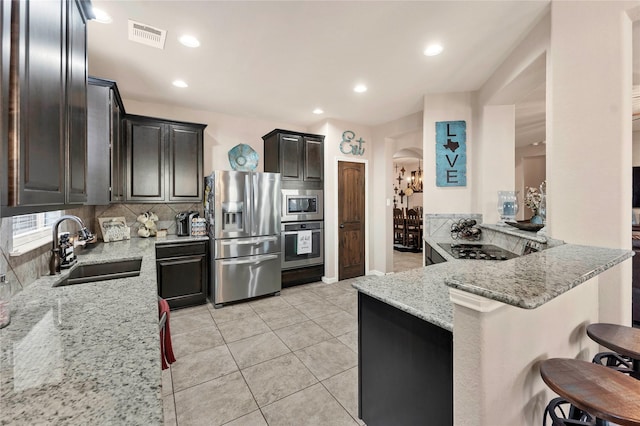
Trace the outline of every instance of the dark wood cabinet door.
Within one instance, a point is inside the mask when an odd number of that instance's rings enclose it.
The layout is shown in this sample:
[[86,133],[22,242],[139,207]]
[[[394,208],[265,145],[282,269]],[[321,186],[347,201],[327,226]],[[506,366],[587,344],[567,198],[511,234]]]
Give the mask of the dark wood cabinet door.
[[164,176],[165,170],[165,146],[166,124],[143,120],[127,119],[127,141],[126,197],[126,201],[165,201],[165,194]]
[[10,129],[9,156],[9,205],[18,206],[65,204],[64,176],[65,150],[65,130],[66,12],[67,2],[62,0],[52,0],[42,2],[28,1],[12,2],[12,7],[17,7],[16,13],[12,13],[12,24],[17,36],[12,39],[13,51],[17,53],[15,67],[11,72],[17,77],[12,81],[11,122],[17,123],[18,128]]
[[110,143],[109,136],[109,88],[104,86],[93,84],[89,84],[87,92],[88,112],[88,143],[87,149],[88,163],[88,171],[87,178],[88,184],[87,203],[91,205],[104,205],[109,204],[109,192],[108,188],[110,179],[109,148]]
[[125,154],[123,130],[123,110],[117,99],[113,88],[109,93],[110,126],[109,135],[111,139],[111,180],[110,184],[111,192],[111,196],[110,201],[115,202],[124,201],[125,195]]
[[[8,137],[9,87],[10,38],[10,10],[11,2],[3,0],[0,4],[0,159],[5,159],[7,159]],[[7,206],[7,186],[8,168],[3,160],[2,167],[0,167],[0,189],[0,205]]]
[[203,183],[202,168],[203,170],[202,159],[203,153],[202,134],[202,130],[197,128],[178,125],[169,125],[169,174],[168,172],[169,201],[198,201],[202,200]]
[[87,199],[87,66],[86,43],[86,21],[80,7],[78,0],[67,3],[69,6],[67,72],[67,106],[68,128],[67,138],[68,160],[66,188],[66,204],[84,203]]
[[208,258],[206,241],[184,243],[176,242],[156,245],[156,266],[158,295],[167,300],[171,308],[190,306],[206,303],[206,297],[208,289]]
[[302,180],[303,176],[302,171],[301,152],[302,154],[302,140],[301,136],[284,134],[280,136],[279,152],[280,150],[280,167],[281,181]]
[[323,180],[324,159],[323,150],[323,141],[321,140],[308,137],[304,137],[304,153],[303,157],[304,165],[303,169],[304,171],[304,182],[322,182]]

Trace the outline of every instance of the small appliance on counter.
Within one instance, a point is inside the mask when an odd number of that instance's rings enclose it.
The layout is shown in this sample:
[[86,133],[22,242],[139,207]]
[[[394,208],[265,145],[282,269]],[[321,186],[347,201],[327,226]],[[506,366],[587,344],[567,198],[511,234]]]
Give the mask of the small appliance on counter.
[[189,236],[189,212],[182,212],[177,214],[175,218],[176,222],[176,232],[177,236]]
[[199,217],[199,213],[196,211],[190,211],[188,214],[187,230],[188,234],[186,235],[194,235],[193,232],[194,219],[200,218]]

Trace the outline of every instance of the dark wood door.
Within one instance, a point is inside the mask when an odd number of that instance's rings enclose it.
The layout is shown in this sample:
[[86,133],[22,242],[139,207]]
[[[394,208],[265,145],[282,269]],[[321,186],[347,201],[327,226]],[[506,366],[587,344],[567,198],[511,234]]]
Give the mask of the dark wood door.
[[11,97],[11,122],[17,124],[17,128],[10,128],[9,153],[9,206],[39,206],[65,204],[64,176],[65,149],[65,92],[66,70],[66,1],[54,0],[42,2],[12,2],[12,7],[18,8],[12,14],[12,26],[17,36],[12,39],[12,46],[17,54],[10,83],[13,93]]
[[165,201],[164,183],[165,163],[165,124],[143,120],[127,119],[127,142],[126,201]]
[[169,201],[198,201],[202,199],[202,187],[203,183],[202,168],[203,147],[202,140],[202,130],[188,126],[170,125],[169,128],[169,187]]
[[338,191],[339,255],[338,270],[339,280],[351,278],[364,275],[365,271],[365,167],[364,163],[345,162],[339,161],[338,166]]

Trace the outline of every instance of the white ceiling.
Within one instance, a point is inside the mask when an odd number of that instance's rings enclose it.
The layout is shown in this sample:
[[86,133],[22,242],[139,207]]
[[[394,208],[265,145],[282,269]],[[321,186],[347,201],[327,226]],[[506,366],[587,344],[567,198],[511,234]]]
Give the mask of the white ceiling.
[[[113,19],[112,24],[89,23],[89,70],[91,75],[116,80],[124,98],[265,119],[306,126],[328,118],[369,125],[381,124],[422,110],[422,98],[425,93],[471,91],[479,88],[547,9],[549,1],[346,1],[131,1],[93,0],[93,6],[109,13]],[[516,135],[517,147],[545,140],[545,83],[516,104]],[[127,19],[168,30],[165,48],[161,50],[128,41]],[[186,33],[198,36],[202,47],[191,49],[178,44],[177,37]],[[436,40],[446,48],[440,56],[428,57],[421,54],[426,45]],[[634,84],[640,84],[640,43],[634,43]],[[351,90],[357,82],[366,84],[370,90],[360,95]],[[179,77],[190,85],[185,89],[174,88],[170,83]],[[640,22],[635,22],[633,38],[640,41]],[[320,116],[311,113],[317,106],[326,112]],[[640,120],[635,120],[633,129],[640,130]]]
[[[297,1],[293,2],[255,1],[93,1],[93,6],[109,13],[113,19],[112,24],[89,23],[89,69],[91,75],[116,80],[124,98],[280,121],[305,126],[330,118],[369,125],[381,124],[422,110],[422,98],[425,93],[471,91],[479,88],[547,9],[549,1],[352,1]],[[165,48],[161,50],[127,41],[127,19],[168,30]],[[201,47],[191,50],[178,43],[177,37],[185,32],[200,38]],[[442,43],[446,49],[438,57],[426,57],[421,53],[428,44],[435,41]],[[170,83],[179,77],[189,84],[187,89],[174,88]],[[360,81],[370,88],[365,94],[354,93],[352,89]],[[317,106],[326,111],[322,117],[311,113]]]

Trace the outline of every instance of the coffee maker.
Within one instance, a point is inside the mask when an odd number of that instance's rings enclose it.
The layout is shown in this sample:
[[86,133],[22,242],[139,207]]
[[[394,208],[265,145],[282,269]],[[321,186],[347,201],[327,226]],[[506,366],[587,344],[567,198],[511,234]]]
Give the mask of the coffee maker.
[[182,212],[177,214],[175,218],[176,222],[176,232],[177,236],[190,236],[189,217],[190,212]]
[[186,212],[182,212],[177,214],[175,218],[176,220],[176,232],[177,236],[190,236],[192,227],[192,219],[199,217],[199,212],[195,211],[188,211]]

